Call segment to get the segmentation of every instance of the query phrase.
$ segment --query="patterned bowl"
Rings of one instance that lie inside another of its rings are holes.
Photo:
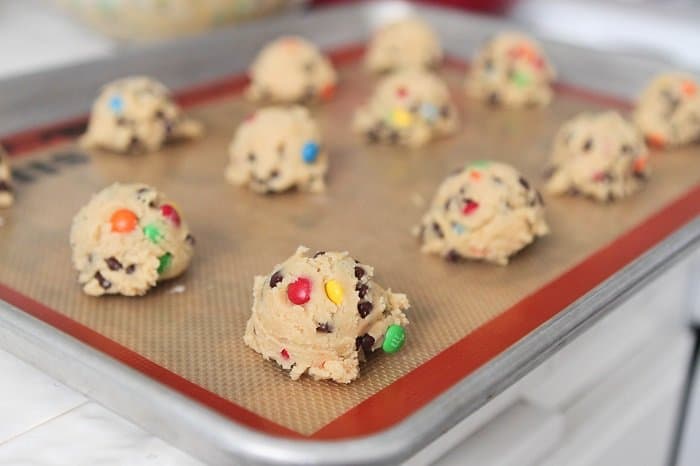
[[[306,0],[55,0],[53,1],[99,31],[112,37],[125,40],[138,40],[171,37],[190,34],[214,27],[243,21],[304,4]]]

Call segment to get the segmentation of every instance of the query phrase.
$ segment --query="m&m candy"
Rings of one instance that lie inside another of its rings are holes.
[[[314,163],[317,160],[319,152],[319,146],[315,141],[310,141],[305,143],[302,149],[302,159],[305,163],[310,164]]]
[[[296,280],[288,285],[287,290],[287,294],[288,298],[293,304],[302,305],[306,303],[310,300],[311,286],[310,280],[306,278],[301,277]]]
[[[181,223],[181,219],[179,214],[175,207],[169,204],[164,204],[166,205],[161,206],[161,213],[165,218],[169,220],[177,227],[179,227]]]
[[[149,224],[144,227],[143,230],[144,235],[153,243],[156,244],[164,237],[160,230],[157,226],[153,224]]]
[[[400,350],[403,345],[405,341],[405,331],[403,327],[396,324],[391,324],[387,329],[382,347],[383,351],[387,353],[394,353]]]
[[[133,231],[138,224],[138,218],[134,212],[128,209],[119,209],[113,213],[110,219],[111,228],[113,232],[122,233],[127,233]]]
[[[479,205],[477,202],[470,199],[467,199],[462,209],[462,213],[465,215],[469,215],[476,211],[478,209]]]
[[[158,274],[163,274],[170,266],[172,262],[172,254],[168,252],[167,253],[160,257],[159,260],[159,266],[157,270]]]
[[[342,303],[344,295],[343,289],[341,285],[338,281],[334,280],[329,280],[325,285],[325,291],[327,296],[331,301],[337,305],[339,305]]]

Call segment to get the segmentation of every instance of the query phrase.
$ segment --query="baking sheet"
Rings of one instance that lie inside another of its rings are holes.
[[[69,142],[17,158],[14,165],[19,174],[17,205],[3,215],[6,224],[0,229],[0,282],[196,385],[283,429],[263,428],[257,420],[250,425],[282,435],[343,438],[373,431],[372,421],[337,427],[342,416],[387,390],[416,369],[564,273],[697,186],[700,176],[700,158],[695,147],[652,156],[652,177],[647,188],[634,197],[607,206],[581,199],[545,199],[552,234],[523,251],[506,268],[480,263],[450,264],[420,253],[409,229],[418,222],[438,183],[455,168],[471,160],[494,159],[513,163],[534,184],[539,186],[551,139],[561,121],[583,110],[598,110],[619,105],[561,87],[552,106],[539,110],[493,110],[466,100],[462,91],[463,67],[453,63],[441,69],[462,114],[463,126],[459,134],[419,150],[367,145],[348,129],[352,112],[371,90],[372,82],[358,63],[359,51],[341,54],[341,89],[335,101],[314,109],[332,157],[326,194],[319,195],[296,193],[264,197],[227,185],[223,178],[228,143],[236,124],[254,109],[233,91],[188,110],[207,126],[207,137],[200,141],[168,147],[160,153],[127,157],[101,153],[84,153]],[[319,250],[345,249],[376,268],[378,283],[408,294],[412,302],[406,345],[399,354],[374,356],[362,369],[362,378],[347,386],[307,379],[294,382],[273,363],[265,361],[242,344],[242,333],[249,314],[253,274],[269,274],[273,266],[289,256],[300,243]],[[114,181],[143,181],[157,186],[177,201],[197,240],[195,262],[184,277],[163,284],[143,298],[93,298],[83,295],[75,281],[67,238],[71,218],[93,193]],[[411,398],[404,382],[396,395]],[[455,358],[450,369],[460,371],[460,360]],[[184,293],[173,293],[174,286],[184,286]],[[411,414],[409,409],[394,421]]]

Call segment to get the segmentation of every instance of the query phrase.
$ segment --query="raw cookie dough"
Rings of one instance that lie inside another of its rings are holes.
[[[442,49],[439,41],[432,29],[423,21],[415,17],[411,17],[385,25],[377,31],[369,45],[365,60],[367,67],[372,71],[378,73],[408,68],[434,68],[442,61],[443,55]]]
[[[199,123],[183,116],[180,109],[170,97],[168,89],[160,83],[148,77],[136,76],[122,79],[112,82],[103,87],[102,91],[93,105],[87,131],[80,142],[88,148],[98,148],[119,153],[156,151],[169,142],[200,137],[203,131]]]
[[[485,44],[477,54],[468,73],[466,83],[467,94],[476,99],[484,101],[494,106],[502,105],[506,107],[545,106],[551,101],[552,95],[551,84],[555,77],[555,71],[545,56],[539,44],[532,39],[522,34],[513,32],[506,32],[498,35]]]
[[[11,206],[14,200],[13,196],[11,173],[8,158],[2,147],[0,147],[0,208],[5,208]]]
[[[315,45],[300,37],[294,36],[288,36],[280,38],[269,44],[259,53],[249,71],[250,84],[247,90],[247,95],[251,100],[272,103],[301,103],[306,104],[321,100],[329,100],[334,96],[337,82],[337,75],[331,63],[318,49]]]
[[[665,146],[671,147],[700,141],[700,90],[698,84],[691,75],[680,73],[671,73],[658,76],[648,85],[639,98],[634,115],[634,121],[638,128],[643,132],[650,144],[660,147]]]
[[[357,110],[354,120],[354,130],[365,135],[368,141],[373,143],[378,142],[418,147],[424,145],[431,140],[456,132],[459,121],[456,109],[451,100],[448,88],[439,77],[429,72],[420,70],[403,70],[395,73],[380,81],[369,102]]]
[[[328,167],[328,158],[322,143],[318,127],[306,108],[296,106],[287,108],[279,107],[269,107],[258,111],[246,119],[238,128],[230,145],[230,163],[226,171],[226,177],[233,185],[247,185],[254,191],[262,193],[282,192],[294,187],[311,192],[319,192],[325,189],[324,177]]]
[[[128,296],[143,295],[158,282],[181,275],[189,265],[193,252],[194,239],[175,205],[155,189],[144,184],[120,184],[116,183],[99,192],[78,213],[74,219],[70,235],[74,264],[79,273],[79,282],[86,294],[96,296],[107,294],[120,294]]]
[[[504,163],[481,161],[472,163],[452,174],[440,185],[428,211],[424,216],[417,233],[422,244],[421,252],[439,254],[452,262],[465,258],[483,260],[506,266],[510,257],[540,236],[548,234],[549,230],[544,218],[543,202],[539,193],[512,167]]]
[[[373,281],[373,267],[357,262],[345,252],[318,252],[311,257],[307,256],[308,249],[300,246],[294,255],[273,269],[269,276],[256,276],[254,282],[252,315],[248,322],[244,338],[245,343],[267,359],[271,359],[290,372],[291,378],[296,380],[305,373],[318,380],[329,379],[342,383],[349,383],[359,376],[359,364],[370,353],[381,348],[386,352],[392,353],[400,349],[405,337],[403,327],[409,323],[403,311],[410,307],[406,295],[385,290]]]
[[[547,192],[557,195],[562,194],[581,194],[599,201],[611,201],[630,195],[642,187],[648,176],[647,149],[642,136],[633,125],[625,120],[616,112],[610,111],[596,114],[584,113],[564,123],[555,137],[551,159],[547,172],[549,179],[546,185]]]

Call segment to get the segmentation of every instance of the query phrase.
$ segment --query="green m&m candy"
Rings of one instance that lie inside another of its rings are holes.
[[[159,266],[157,270],[158,274],[163,274],[170,266],[172,262],[172,254],[168,252],[167,253],[160,257],[159,260]]]
[[[157,244],[163,237],[163,235],[158,227],[154,224],[148,224],[143,229],[143,233],[152,243]]]
[[[384,340],[382,347],[383,351],[387,353],[394,353],[400,350],[403,345],[405,341],[405,331],[403,327],[399,325],[393,324],[388,327],[385,335]]]

